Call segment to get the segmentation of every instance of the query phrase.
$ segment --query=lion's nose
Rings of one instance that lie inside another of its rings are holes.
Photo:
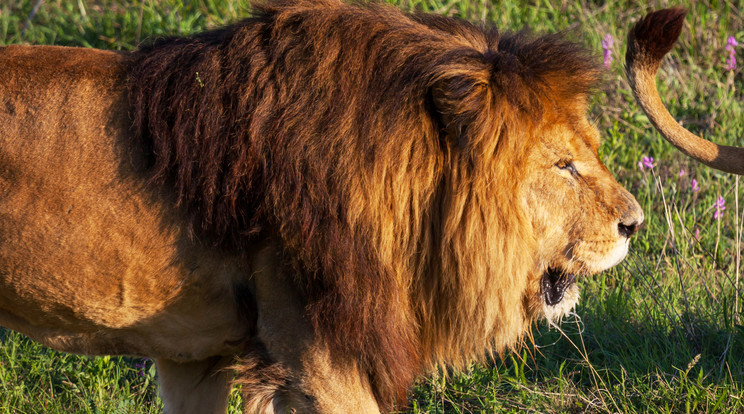
[[[644,215],[642,210],[635,199],[631,195],[628,208],[621,218],[618,224],[618,231],[620,235],[626,238],[629,238],[639,230],[644,220]]]
[[[640,224],[636,221],[625,223],[621,221],[618,225],[618,230],[621,236],[628,238],[635,234],[640,226]]]

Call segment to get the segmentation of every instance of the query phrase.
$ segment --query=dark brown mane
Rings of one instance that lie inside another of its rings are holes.
[[[334,0],[274,2],[257,7],[255,16],[228,27],[187,38],[164,39],[136,51],[130,72],[129,89],[135,126],[153,152],[153,180],[174,185],[181,204],[190,212],[196,234],[227,249],[240,251],[258,237],[277,237],[296,260],[308,303],[308,318],[338,354],[361,362],[381,407],[401,398],[419,370],[435,358],[422,336],[422,316],[413,303],[412,285],[430,279],[429,272],[445,268],[436,257],[422,257],[423,246],[437,245],[446,231],[439,228],[451,213],[438,206],[444,194],[457,193],[451,183],[475,179],[499,154],[496,142],[509,132],[501,127],[509,117],[534,123],[542,112],[562,103],[582,100],[597,78],[598,68],[584,50],[555,35],[533,38],[523,34],[502,34],[447,17],[406,14],[384,5],[347,5]]]

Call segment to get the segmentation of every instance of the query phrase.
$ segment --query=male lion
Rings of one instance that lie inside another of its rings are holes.
[[[686,10],[679,8],[672,8],[649,13],[630,30],[628,37],[628,48],[626,56],[626,65],[628,78],[635,97],[653,124],[663,137],[688,156],[713,168],[727,172],[742,175],[744,174],[744,148],[719,145],[693,134],[677,123],[662,102],[655,84],[656,75],[663,57],[670,51],[681,32]]]
[[[224,412],[231,376],[243,386],[247,412],[373,413],[403,401],[414,378],[440,364],[458,365],[517,345],[534,319],[557,320],[578,301],[577,277],[593,275],[621,261],[644,215],[634,198],[616,182],[598,158],[599,133],[585,118],[587,94],[600,73],[590,54],[554,34],[538,38],[486,30],[456,19],[422,14],[405,14],[384,4],[348,5],[336,0],[300,0],[258,5],[255,16],[231,26],[186,38],[168,38],[129,54],[74,48],[9,46],[0,50],[0,323],[54,348],[75,353],[144,355],[155,358],[167,413]]]

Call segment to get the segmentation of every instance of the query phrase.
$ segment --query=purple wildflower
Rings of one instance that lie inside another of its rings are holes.
[[[727,44],[725,48],[729,53],[727,60],[727,64],[726,69],[730,71],[735,70],[737,65],[735,47],[738,46],[738,43],[734,37],[730,36],[727,40]]]
[[[146,366],[148,359],[146,358],[136,364],[135,367],[138,371],[138,376],[142,377],[146,376],[145,369],[146,371]]]
[[[694,231],[694,235],[696,239],[699,239],[700,237],[700,229],[698,228],[697,227]]]
[[[644,168],[653,169],[655,166],[653,157],[650,157],[644,156],[641,161],[638,162],[638,165],[639,169],[643,170]]]
[[[613,60],[611,53],[611,49],[614,43],[613,37],[609,34],[607,34],[602,41],[601,44],[604,51],[604,64],[605,68],[609,69],[610,65]]]
[[[697,192],[699,190],[699,186],[697,181],[696,179],[692,179],[691,182],[691,189],[693,192]]]
[[[686,175],[686,171],[684,168],[679,171],[678,176],[680,178],[684,177]]]
[[[715,220],[720,220],[723,214],[723,211],[726,209],[725,204],[725,199],[721,196],[720,195],[714,206],[715,208],[714,216],[713,216]]]

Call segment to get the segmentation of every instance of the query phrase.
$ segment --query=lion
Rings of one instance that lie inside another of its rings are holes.
[[[376,413],[402,405],[414,380],[439,366],[457,367],[520,346],[534,320],[557,321],[579,301],[576,281],[617,265],[627,254],[629,241],[643,221],[643,213],[635,198],[616,181],[598,157],[599,131],[587,119],[588,98],[602,71],[589,52],[555,34],[536,37],[522,33],[502,33],[449,17],[406,13],[385,4],[347,4],[337,0],[298,0],[258,4],[252,17],[227,27],[188,37],[164,38],[130,53],[50,46],[7,46],[0,50],[0,322],[56,350],[90,355],[122,354],[155,359],[166,413],[224,413],[231,384],[242,384],[246,412]]]
[[[688,156],[710,167],[726,172],[740,175],[744,175],[744,148],[716,144],[692,133],[680,125],[669,112],[662,102],[655,84],[656,76],[662,59],[670,51],[681,32],[687,10],[680,8],[671,8],[650,13],[638,22],[628,34],[628,47],[626,55],[626,70],[631,88],[637,101],[655,127],[665,139]]]

